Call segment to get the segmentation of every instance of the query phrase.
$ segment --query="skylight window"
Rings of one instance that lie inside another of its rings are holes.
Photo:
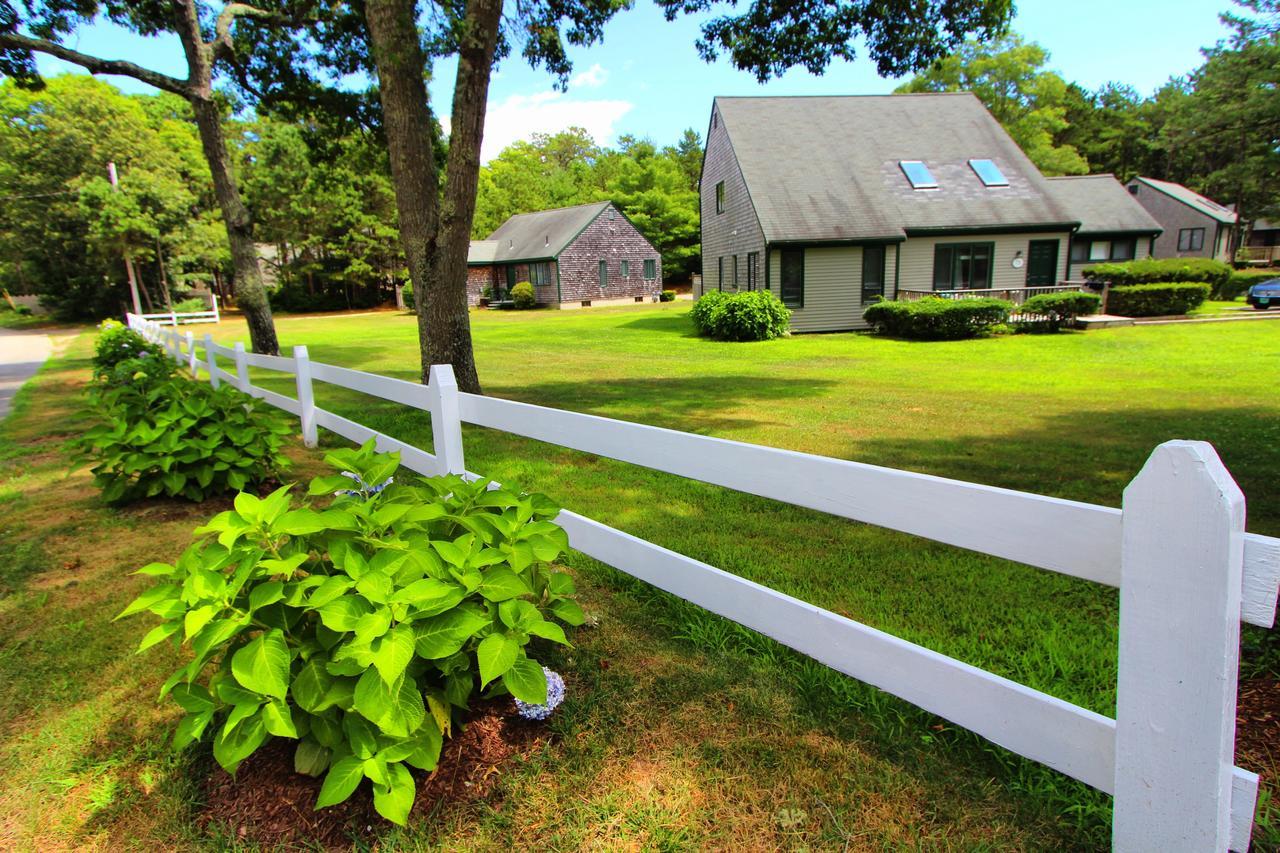
[[[938,183],[925,163],[921,161],[904,160],[899,162],[900,167],[914,189],[932,189],[938,187]]]
[[[993,187],[1008,186],[1008,181],[995,163],[989,159],[972,159],[968,161],[970,166],[986,187]]]

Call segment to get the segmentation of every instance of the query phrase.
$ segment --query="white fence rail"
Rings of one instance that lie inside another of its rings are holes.
[[[210,309],[206,311],[192,312],[162,312],[138,315],[129,315],[139,317],[144,320],[163,326],[175,327],[181,324],[208,323],[220,323],[220,312],[217,294],[210,294]]]
[[[1280,540],[1244,532],[1244,499],[1210,444],[1175,440],[1159,446],[1125,492],[1121,510],[458,392],[450,366],[433,366],[428,386],[310,361],[305,347],[295,347],[293,358],[256,355],[218,345],[206,334],[200,359],[194,337],[131,314],[130,324],[215,385],[225,381],[300,418],[305,443],[315,445],[319,426],[359,443],[374,437],[380,449],[401,451],[403,465],[424,475],[466,474],[461,424],[476,424],[829,513],[1120,588],[1118,717],[1111,719],[747,580],[567,510],[558,517],[574,549],[758,632],[1115,797],[1112,846],[1121,851],[1246,851],[1251,837],[1259,777],[1234,765],[1235,717],[1240,622],[1272,627],[1280,578]],[[429,412],[435,445],[430,453],[316,406],[311,387],[318,380]],[[248,366],[294,375],[296,399],[250,384]],[[219,357],[234,362],[234,372],[219,366]]]

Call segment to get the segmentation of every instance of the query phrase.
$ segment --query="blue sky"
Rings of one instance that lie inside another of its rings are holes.
[[[484,155],[486,161],[511,142],[538,131],[551,132],[573,125],[586,127],[599,142],[608,144],[626,132],[663,144],[674,141],[686,126],[703,132],[714,95],[773,95],[887,93],[901,81],[880,78],[868,59],[834,63],[821,78],[798,69],[762,86],[749,74],[735,70],[724,58],[712,65],[699,60],[695,48],[699,19],[685,18],[669,24],[648,0],[639,0],[635,9],[620,14],[607,26],[603,43],[571,52],[576,72],[567,93],[554,92],[552,78],[544,71],[533,71],[516,56],[501,63],[491,86]],[[1201,62],[1199,50],[1225,35],[1216,16],[1231,0],[1074,0],[1023,0],[1014,23],[1015,30],[1048,49],[1052,68],[1091,89],[1112,80],[1132,85],[1145,94],[1154,90],[1171,76],[1186,73]],[[126,58],[174,76],[186,76],[180,49],[173,38],[144,39],[102,23],[82,31],[71,46],[107,58]],[[434,109],[447,117],[455,65],[451,61],[439,64],[430,88]],[[39,66],[46,75],[75,68],[42,56]],[[147,87],[126,78],[112,78],[126,91],[148,91]]]

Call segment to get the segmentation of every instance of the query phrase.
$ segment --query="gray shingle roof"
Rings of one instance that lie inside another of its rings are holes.
[[[1236,213],[1180,184],[1139,176],[1136,180],[1163,192],[1202,213],[1220,222],[1234,224],[1237,218]]]
[[[1112,174],[1091,175],[1046,178],[1052,195],[1062,209],[1081,222],[1079,233],[1088,234],[1133,232],[1138,233],[1158,233],[1163,228]]]
[[[1056,205],[1041,174],[976,97],[969,93],[870,96],[802,97],[728,97],[715,100],[767,238],[770,242],[898,238],[913,230],[983,227],[1022,227],[1074,223],[1075,219]],[[898,166],[901,160],[924,160],[939,183],[937,190],[913,190]],[[968,159],[992,159],[1009,180],[1008,187],[986,188],[968,165]]]
[[[588,204],[516,215],[509,218],[484,241],[473,241],[468,263],[504,263],[557,257],[582,230],[612,204],[608,200]],[[484,243],[495,244],[490,250]]]

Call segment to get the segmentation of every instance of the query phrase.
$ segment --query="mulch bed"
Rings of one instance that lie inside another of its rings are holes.
[[[240,840],[274,847],[337,850],[350,849],[356,839],[369,839],[392,826],[374,811],[371,786],[365,781],[346,802],[318,811],[313,809],[322,781],[293,771],[294,740],[274,739],[242,764],[234,778],[215,765],[206,785],[206,803],[200,818],[201,827],[217,827]],[[544,725],[524,720],[515,714],[509,699],[478,705],[463,730],[445,742],[437,769],[429,774],[413,769],[418,794],[409,819],[410,825],[442,806],[485,799],[493,793],[508,762],[531,754],[548,736]]]
[[[1265,777],[1275,775],[1280,757],[1280,679],[1270,678],[1257,678],[1239,682],[1237,699],[1236,761],[1241,767],[1257,772]]]

